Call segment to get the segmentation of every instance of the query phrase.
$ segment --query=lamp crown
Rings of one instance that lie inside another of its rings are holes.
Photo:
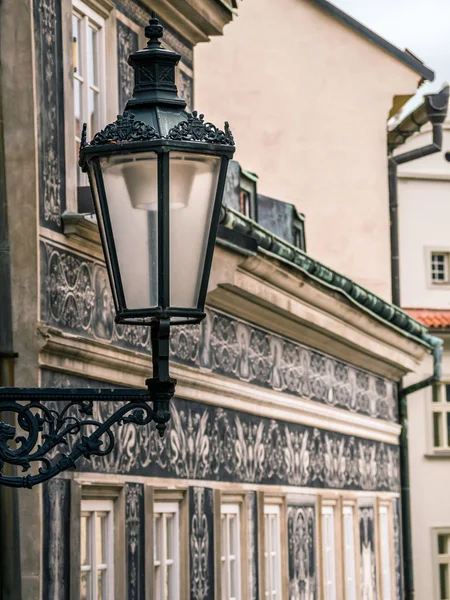
[[[147,46],[149,48],[161,47],[160,39],[163,38],[164,32],[164,28],[160,23],[158,19],[155,11],[152,11],[151,19],[149,20],[149,24],[145,28],[145,37],[149,39]]]

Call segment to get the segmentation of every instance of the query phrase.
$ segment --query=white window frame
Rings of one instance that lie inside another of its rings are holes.
[[[380,568],[380,588],[381,596],[380,600],[393,600],[394,584],[394,580],[392,570],[392,558],[393,560],[392,545],[393,541],[391,533],[391,513],[389,505],[381,503],[378,507],[378,516],[379,546]]]
[[[97,123],[96,128],[100,129],[106,125],[106,106],[107,100],[106,77],[106,19],[81,0],[72,0],[72,14],[81,18],[82,36],[83,40],[87,40],[88,28],[90,23],[94,25],[99,34],[96,52],[98,69],[98,86],[91,86],[88,80],[88,59],[87,54],[84,50],[86,42],[84,41],[81,46],[81,61],[82,63],[81,76],[74,71],[73,78],[82,83],[82,99],[80,109],[80,124],[87,123],[87,138],[91,139],[96,132],[90,131],[89,105],[89,92],[91,88],[98,92],[98,102]],[[79,182],[83,185],[88,185],[88,180],[86,174],[81,174]],[[81,131],[75,131],[75,143],[81,143]],[[75,120],[75,105],[74,108],[73,123]],[[76,155],[76,164],[79,159]]]
[[[107,572],[106,583],[106,589],[104,595],[105,599],[114,600],[114,502],[111,500],[81,500],[81,516],[89,513],[91,521],[90,523],[89,540],[90,544],[89,553],[89,566],[84,566],[80,565],[80,573],[90,571],[91,575],[90,597],[94,598],[98,598],[98,589],[97,570],[104,570]],[[107,562],[100,565],[97,564],[96,546],[96,513],[103,512],[108,513],[107,522],[107,545],[106,543]]]
[[[440,554],[438,543],[439,535],[445,535],[450,538],[450,527],[432,528],[432,541],[433,555],[435,574],[434,581],[435,579],[435,599],[440,600],[441,598],[440,564],[447,564],[447,588],[450,595],[450,551],[446,554]],[[450,541],[449,539],[448,547],[450,550]]]
[[[265,572],[265,598],[268,600],[282,600],[282,572],[281,549],[281,509],[280,505],[270,504],[264,504],[264,550]],[[270,522],[275,519],[277,526],[277,540],[271,540],[271,531]],[[272,568],[272,558],[275,557],[276,565],[276,574]]]
[[[242,588],[241,573],[241,528],[240,524],[241,518],[240,504],[221,504],[221,572],[222,576],[221,583],[221,596],[222,600],[241,600],[242,596],[241,592]],[[234,523],[237,525],[235,535],[237,546],[234,553],[230,547],[230,517],[234,517]],[[231,562],[234,562],[237,567],[237,581],[234,582],[234,587],[237,592],[235,596],[231,596],[231,583],[232,573]],[[222,526],[224,521],[226,522],[226,533],[224,537],[223,526]]]
[[[345,600],[357,600],[358,596],[357,561],[357,547],[355,541],[355,506],[352,504],[345,504],[342,510],[342,532],[343,554],[344,578],[344,596]],[[351,529],[349,532],[349,523],[351,523]]]
[[[430,451],[434,454],[439,454],[450,455],[450,434],[448,424],[450,425],[450,402],[447,402],[447,391],[446,386],[450,384],[443,382],[439,382],[433,386],[432,390],[431,405],[430,428]],[[436,429],[439,436],[440,445],[435,445],[436,433]]]
[[[337,588],[338,584],[337,577],[336,542],[336,506],[327,504],[321,506],[321,535],[322,557],[323,600],[337,600]],[[328,537],[327,533],[331,533],[331,538]],[[327,526],[331,522],[331,529]]]
[[[180,506],[179,502],[155,502],[153,506],[154,547],[153,552],[154,590],[154,600],[180,600]],[[167,556],[166,550],[168,541],[166,534],[166,515],[173,515],[175,538],[172,542],[174,551],[174,558],[170,559],[162,558]],[[166,573],[168,565],[172,565],[173,571],[174,589],[170,598],[166,598],[165,593],[164,583],[166,579]],[[158,542],[156,529],[154,525],[156,515],[161,515],[162,521],[162,525],[160,528],[160,538]],[[160,546],[161,560],[156,561],[155,553],[157,542]],[[156,567],[161,568],[160,585],[158,585],[158,579],[156,573]]]
[[[440,246],[436,247],[432,246],[426,246],[424,249],[424,257],[426,268],[426,285],[427,289],[433,290],[450,289],[450,246]],[[445,276],[443,281],[433,280],[432,258],[434,254],[441,254],[445,256],[445,265],[444,270]]]

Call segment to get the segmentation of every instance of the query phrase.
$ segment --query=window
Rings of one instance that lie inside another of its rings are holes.
[[[449,252],[431,252],[431,280],[432,284],[450,284],[449,271]]]
[[[272,600],[280,600],[282,596],[281,591],[281,546],[280,539],[281,535],[280,516],[280,505],[264,505],[264,524],[265,544],[264,549],[265,571],[265,598]]]
[[[450,600],[450,534],[447,530],[446,532],[438,532],[436,541],[438,557],[439,580],[439,600]]]
[[[344,572],[345,594],[345,600],[356,600],[357,596],[356,588],[355,541],[354,514],[354,510],[352,506],[344,506],[343,511],[343,531],[344,553]]]
[[[380,541],[381,571],[382,600],[391,600],[392,596],[391,571],[391,556],[390,545],[389,522],[389,512],[388,507],[383,505],[379,507],[379,519]]]
[[[254,174],[244,170],[241,170],[240,181],[239,209],[242,214],[250,219],[257,220],[257,183],[258,177]]]
[[[89,139],[105,125],[105,60],[104,19],[87,6],[77,0],[73,0],[72,29],[73,42],[74,86],[74,109],[76,154],[77,160],[81,141],[81,131],[83,123],[87,123],[87,135]],[[77,176],[76,180],[79,187],[88,186],[87,176],[75,165]]]
[[[180,544],[179,527],[179,505],[176,501],[169,503],[155,503],[154,510],[154,600],[179,600],[180,596],[180,561],[179,548]]]
[[[114,532],[113,501],[109,500],[87,500],[81,502],[80,541],[81,573],[80,596],[81,600],[114,600],[114,574],[113,570],[114,556],[114,545],[113,536]]]
[[[439,450],[450,451],[450,439],[449,435],[450,423],[450,385],[437,384],[433,389],[432,418],[432,443],[433,449],[439,451]]]
[[[336,575],[335,552],[335,515],[333,506],[322,506],[322,548],[323,570],[323,580],[324,600],[336,600]]]
[[[240,508],[238,504],[224,504],[221,508],[221,596],[222,600],[241,600],[241,588],[240,567],[241,563],[240,548]]]

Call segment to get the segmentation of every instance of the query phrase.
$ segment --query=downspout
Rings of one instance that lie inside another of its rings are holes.
[[[447,114],[450,87],[446,86],[440,93],[427,95],[424,104],[409,117],[410,123],[417,126],[417,132],[426,121],[432,122],[432,143],[428,145],[395,156],[391,155],[388,160],[391,254],[392,286],[392,303],[400,307],[399,229],[398,214],[398,189],[397,166],[442,151],[443,131],[443,123]],[[412,527],[410,493],[408,425],[407,395],[425,388],[439,381],[441,377],[442,365],[443,343],[441,339],[429,335],[427,340],[432,348],[433,354],[433,375],[417,383],[404,388],[400,383],[398,388],[399,416],[401,428],[400,443],[400,462],[403,558],[405,592],[404,596],[406,600],[414,600],[414,583],[412,541]],[[425,110],[425,121],[415,120],[413,116],[419,117],[422,110]],[[406,135],[412,134],[408,131]]]

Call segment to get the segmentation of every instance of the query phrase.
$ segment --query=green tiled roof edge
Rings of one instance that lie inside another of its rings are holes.
[[[228,206],[223,206],[220,221],[221,225],[254,238],[260,248],[298,268],[307,275],[328,287],[345,295],[349,300],[377,318],[389,324],[399,330],[404,334],[432,348],[434,338],[428,334],[427,328],[422,324],[411,317],[401,309],[382,299],[349,278],[342,275],[310,257],[304,252]]]

